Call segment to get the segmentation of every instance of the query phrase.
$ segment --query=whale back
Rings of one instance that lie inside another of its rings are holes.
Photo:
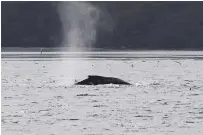
[[[76,83],[76,85],[92,85],[107,84],[118,84],[127,85],[131,85],[131,84],[120,79],[112,77],[107,77],[95,75],[88,75],[88,78],[80,82]]]

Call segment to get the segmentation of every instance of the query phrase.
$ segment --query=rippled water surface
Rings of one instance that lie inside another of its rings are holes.
[[[82,134],[87,135],[158,135],[203,135],[203,61],[200,59],[146,59],[95,59],[75,59],[53,60],[49,58],[45,60],[37,59],[4,59],[3,57],[2,64],[2,135],[46,135],[78,135]],[[85,78],[90,74],[118,77],[133,84],[133,86],[103,85],[97,86],[76,86],[69,83],[73,74],[77,82]],[[74,72],[70,77],[70,71]]]

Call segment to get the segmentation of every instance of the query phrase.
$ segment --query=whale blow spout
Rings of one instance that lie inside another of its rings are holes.
[[[76,83],[75,85],[95,85],[110,84],[114,84],[127,85],[131,85],[131,84],[120,79],[112,77],[108,77],[93,75],[89,75],[88,78],[82,81]]]

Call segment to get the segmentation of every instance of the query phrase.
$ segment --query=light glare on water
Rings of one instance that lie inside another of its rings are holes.
[[[60,135],[71,134],[115,134],[120,135],[124,134],[155,135],[161,135],[166,134],[173,135],[182,134],[189,135],[193,134],[198,135],[202,135],[203,119],[202,115],[203,113],[203,70],[203,61],[194,59],[157,59],[127,59],[123,60],[115,59],[82,59],[56,60],[52,61],[52,57],[42,61],[38,58],[22,58],[14,58],[2,58],[2,134],[14,135],[31,134],[35,135],[48,134]],[[74,78],[76,81],[84,79],[90,74],[97,75],[117,77],[133,84],[133,86],[102,85],[98,86],[80,86],[70,85],[68,80],[71,75],[70,69],[74,70],[77,74]]]

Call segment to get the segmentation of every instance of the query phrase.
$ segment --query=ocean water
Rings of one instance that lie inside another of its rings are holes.
[[[49,53],[43,53],[44,57],[39,54],[33,54],[22,52],[18,54],[12,52],[8,55],[2,54],[2,129],[2,134],[9,135],[65,135],[69,134],[100,135],[116,135],[133,135],[137,134],[142,135],[193,135],[203,135],[203,69],[202,53],[198,52],[164,52],[141,52],[97,53],[86,53],[82,58],[73,53],[64,56],[59,53],[57,57],[50,57],[53,53],[45,57]],[[117,77],[133,84],[132,86],[106,85],[90,86],[75,86],[73,82],[85,79],[89,74]]]

